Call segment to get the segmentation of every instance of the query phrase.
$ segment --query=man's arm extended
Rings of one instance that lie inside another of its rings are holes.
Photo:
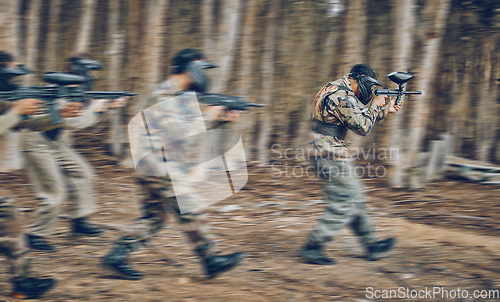
[[[61,126],[59,125],[53,125],[49,116],[45,115],[24,120],[20,116],[32,114],[37,111],[37,110],[41,101],[34,99],[24,99],[14,103],[10,102],[0,102],[0,114],[4,114],[0,116],[0,135],[6,134],[10,128],[27,128],[36,131],[45,131]]]

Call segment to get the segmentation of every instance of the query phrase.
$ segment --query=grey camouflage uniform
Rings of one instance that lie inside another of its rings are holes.
[[[170,176],[157,170],[172,159],[166,158],[164,153],[154,153],[143,160],[137,168],[137,172],[134,175],[143,192],[144,197],[141,202],[141,208],[142,216],[130,227],[127,235],[120,238],[114,243],[115,248],[124,248],[129,252],[133,251],[148,243],[165,224],[168,216],[168,212],[173,212],[197,253],[203,256],[213,254],[213,240],[207,229],[204,215],[198,212],[190,212],[181,214]],[[159,126],[155,129],[150,126],[148,129],[150,136],[130,138],[139,141],[136,146],[146,146],[141,140],[152,140],[159,144],[162,137],[175,136],[175,132],[181,128],[186,127],[181,122],[175,123],[177,110],[191,110],[185,106],[167,105],[164,114],[174,121],[165,128]],[[173,80],[167,80],[159,85],[153,94],[148,97],[144,107],[148,108],[161,102],[168,101],[180,91]],[[190,171],[186,169],[184,178],[187,183],[191,177]],[[154,133],[162,129],[169,129],[159,135]],[[162,122],[161,112],[158,120]],[[196,199],[195,195],[190,197]],[[185,193],[190,195],[190,191]]]

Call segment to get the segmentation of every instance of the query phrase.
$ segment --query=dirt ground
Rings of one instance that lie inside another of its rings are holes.
[[[100,269],[99,262],[112,243],[139,213],[137,202],[139,198],[138,190],[128,170],[115,165],[107,154],[102,141],[89,134],[76,136],[77,147],[95,167],[99,209],[92,220],[108,228],[103,236],[94,238],[75,238],[70,235],[66,216],[61,217],[57,233],[51,241],[57,246],[57,253],[31,252],[35,274],[59,278],[59,286],[38,301],[312,301],[370,301],[376,290],[409,290],[420,291],[442,286],[452,298],[458,289],[468,291],[469,299],[449,299],[464,301],[500,301],[500,299],[471,299],[475,289],[497,294],[500,289],[500,197],[500,187],[476,184],[457,180],[441,180],[433,183],[423,192],[389,190],[380,179],[373,178],[365,179],[366,191],[370,201],[370,209],[380,237],[395,236],[398,240],[396,248],[379,261],[370,263],[363,258],[363,251],[352,233],[346,229],[328,248],[327,253],[339,262],[333,266],[316,266],[303,263],[297,256],[297,251],[323,209],[320,187],[315,178],[299,177],[286,177],[274,178],[271,168],[249,167],[250,178],[245,188],[234,196],[207,209],[211,229],[217,241],[217,249],[224,252],[245,251],[246,257],[240,266],[212,280],[204,279],[200,265],[174,219],[148,246],[133,254],[131,258],[135,268],[144,272],[145,278],[139,281],[121,280]],[[34,205],[32,188],[24,171],[0,175],[0,187],[11,191],[26,219],[30,218]],[[5,259],[0,258],[0,301],[9,301],[10,284]],[[407,299],[427,302],[432,299]]]

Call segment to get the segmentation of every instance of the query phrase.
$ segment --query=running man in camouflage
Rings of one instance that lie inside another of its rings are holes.
[[[113,246],[102,261],[102,267],[126,279],[135,280],[141,279],[144,274],[132,268],[128,261],[129,254],[145,245],[154,237],[167,221],[168,212],[173,212],[192,245],[196,254],[201,258],[202,265],[207,276],[211,278],[236,266],[243,258],[243,253],[236,253],[225,255],[217,255],[214,250],[214,243],[204,220],[204,215],[196,211],[184,213],[179,209],[178,198],[182,194],[197,203],[196,196],[189,189],[189,183],[192,177],[190,169],[179,169],[186,189],[181,192],[174,192],[171,176],[167,173],[160,171],[166,162],[172,162],[168,148],[166,152],[154,152],[140,161],[137,167],[135,176],[138,184],[141,188],[144,196],[141,202],[142,217],[138,219],[125,235],[114,242]],[[156,89],[147,99],[144,107],[149,108],[157,105],[153,113],[157,116],[158,128],[149,127],[149,135],[133,138],[138,142],[130,145],[143,146],[149,146],[145,141],[155,141],[159,143],[167,137],[175,137],[176,133],[189,126],[181,119],[179,115],[195,116],[195,108],[191,108],[187,102],[183,102],[182,94],[188,91],[205,92],[208,87],[208,79],[204,69],[216,67],[208,62],[200,51],[192,49],[185,49],[178,52],[172,61],[173,73],[167,80],[159,84]],[[235,121],[238,113],[225,112],[224,108],[208,107],[203,110],[214,117],[210,121]],[[166,121],[168,125],[161,126]]]
[[[384,119],[390,113],[397,112],[401,105],[384,108],[387,104],[385,96],[374,96],[373,91],[374,87],[381,85],[372,69],[365,65],[359,64],[352,67],[350,73],[335,81],[326,84],[317,94],[314,101],[312,117],[311,146],[314,156],[310,159],[323,183],[323,188],[327,205],[325,210],[314,229],[310,233],[305,244],[300,251],[300,255],[309,263],[324,265],[335,264],[334,260],[324,255],[323,250],[327,243],[333,239],[345,225],[349,225],[353,230],[366,250],[368,259],[377,260],[379,254],[392,248],[395,239],[376,240],[373,226],[367,214],[362,184],[355,172],[355,166],[349,156],[349,150],[344,140],[349,129],[359,135],[364,136],[370,133],[376,123]]]

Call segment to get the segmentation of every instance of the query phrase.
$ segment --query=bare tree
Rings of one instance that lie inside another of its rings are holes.
[[[293,107],[295,112],[297,112],[297,118],[294,137],[292,141],[292,146],[299,147],[304,145],[305,137],[310,128],[311,118],[311,102],[314,96],[314,92],[315,87],[311,87],[314,81],[313,79],[318,76],[317,71],[321,68],[317,64],[323,64],[327,62],[328,58],[320,58],[311,62],[309,55],[315,51],[313,46],[317,38],[317,30],[314,26],[317,18],[314,6],[309,9],[305,23],[306,24],[303,34],[303,38],[300,44],[293,48],[298,57],[295,60],[296,64],[293,70],[293,81],[295,87],[294,91],[293,100],[295,103]],[[326,62],[322,62],[324,59]]]
[[[340,65],[340,72],[343,74],[347,72],[352,65],[364,62],[364,48],[366,36],[366,24],[367,20],[366,11],[366,0],[352,0],[347,2],[347,11],[345,23],[344,40],[344,45],[345,47],[342,58],[342,62]],[[358,148],[361,143],[361,137],[350,131],[345,139],[352,148]]]
[[[408,136],[408,155],[405,156],[403,168],[410,169],[418,160],[423,143],[425,132],[430,110],[430,104],[432,97],[431,92],[431,84],[435,76],[437,63],[443,31],[445,27],[450,5],[450,0],[429,1],[425,9],[424,14],[430,21],[426,30],[423,43],[423,57],[422,64],[419,75],[416,79],[415,85],[425,93],[419,99],[418,106],[412,106],[411,117]],[[422,185],[416,180],[418,179],[417,170],[413,169],[410,172],[410,182],[409,184],[411,188],[418,188]]]
[[[126,70],[132,70],[135,72],[128,73],[127,85],[126,89],[133,91],[142,91],[143,84],[141,75],[145,73],[145,64],[141,59],[145,52],[144,47],[145,40],[144,38],[146,29],[145,22],[143,1],[137,0],[128,0],[127,3],[128,7],[126,19],[127,20],[126,31],[126,46],[127,64],[125,67]],[[132,104],[128,104],[127,108],[132,115],[137,114],[137,101]]]
[[[94,8],[96,3],[95,0],[84,0],[84,4],[83,13],[80,21],[80,25],[75,47],[75,53],[81,53],[86,52],[88,49],[92,32],[94,12]]]
[[[45,67],[44,65],[45,70],[50,71],[56,70],[57,66],[58,56],[57,57],[58,49],[58,43],[57,45],[59,22],[59,17],[61,9],[61,0],[51,0],[49,9],[48,28],[48,36],[46,46],[47,44],[45,59],[44,57]]]
[[[168,9],[169,0],[153,0],[147,2],[147,13],[146,42],[145,46],[148,50],[144,59],[147,64],[148,68],[147,72],[148,76],[145,80],[147,84],[146,87],[146,91],[151,91],[160,80],[160,70],[159,66],[161,66],[159,60],[163,59],[162,54],[162,48],[164,36],[164,18],[167,7]]]
[[[218,35],[217,46],[217,61],[219,66],[214,87],[214,91],[221,92],[226,89],[229,79],[235,55],[240,25],[242,0],[225,0],[223,3],[224,13],[221,31]]]
[[[28,17],[28,22],[27,26],[28,28],[26,46],[26,53],[25,57],[23,61],[32,68],[36,68],[36,61],[37,57],[38,43],[40,24],[39,25],[40,16],[41,0],[31,0],[30,3]],[[25,75],[25,83],[28,85],[32,83],[34,79],[35,74]]]
[[[257,144],[257,148],[259,165],[266,165],[269,161],[269,143],[272,130],[272,108],[271,106],[273,97],[274,85],[274,76],[275,70],[274,66],[275,62],[275,43],[274,43],[277,32],[277,26],[276,26],[279,7],[279,1],[273,1],[267,14],[266,31],[262,63],[262,97],[263,103],[267,106],[266,109],[261,111],[259,115],[259,119],[261,131],[260,131]]]
[[[239,79],[239,95],[250,98],[249,102],[253,102],[251,98],[255,95],[252,92],[252,85],[254,78],[252,71],[252,67],[255,61],[254,40],[255,40],[257,5],[257,0],[248,0],[245,4],[245,13],[243,29],[242,29],[240,62]],[[253,110],[243,118],[243,120],[238,123],[239,131],[242,135],[243,143],[248,160],[252,158],[251,146],[250,141],[255,120],[255,114]]]
[[[118,90],[120,81],[120,64],[123,58],[124,44],[124,33],[120,27],[120,9],[121,7],[120,0],[110,0],[109,3],[108,40],[111,41],[110,46],[107,52],[109,59],[108,84],[109,90]],[[110,111],[111,126],[110,137],[111,153],[115,156],[121,156],[123,153],[123,145],[125,141],[125,134],[122,123],[122,112],[121,108],[117,108]]]
[[[0,40],[2,43],[2,49],[17,56],[19,55],[19,36],[20,2],[12,1],[4,1],[0,7]]]
[[[495,48],[492,42],[496,41],[488,38],[486,39],[482,39],[481,44],[484,54],[481,59],[482,62],[481,67],[483,75],[480,83],[478,92],[479,96],[477,107],[476,122],[476,156],[479,161],[487,161],[495,141],[496,128],[491,126],[496,124],[497,113],[494,109],[496,104],[496,95],[492,93],[496,87],[492,86],[497,84],[492,82],[493,72],[493,52]]]
[[[293,146],[299,146],[304,145],[304,140],[307,134],[310,130],[311,114],[311,102],[316,92],[315,90],[320,86],[323,85],[332,80],[330,76],[333,64],[336,63],[335,47],[341,37],[341,33],[334,28],[328,28],[326,39],[318,31],[319,39],[321,40],[325,39],[320,52],[318,53],[319,59],[314,61],[319,65],[313,66],[308,66],[313,69],[309,77],[313,80],[307,83],[306,90],[300,100],[299,108],[303,113],[298,125],[298,128],[293,142]],[[314,10],[312,13],[312,18],[316,21],[317,15]],[[311,60],[304,62],[309,65]],[[313,41],[311,38],[311,43],[315,43]]]
[[[466,127],[468,118],[467,112],[469,109],[469,103],[471,95],[471,87],[470,87],[472,67],[472,62],[471,58],[472,54],[472,50],[467,50],[462,56],[460,64],[457,63],[456,72],[454,80],[455,83],[453,96],[457,99],[452,105],[450,109],[450,118],[449,116],[450,131],[453,137],[454,154],[461,155],[462,147],[463,147],[464,131]]]
[[[397,0],[395,5],[394,14],[396,22],[394,27],[395,31],[394,37],[396,53],[395,56],[395,70],[406,71],[410,69],[410,65],[413,46],[413,32],[415,21],[415,0]],[[402,159],[402,149],[404,138],[403,122],[404,108],[399,113],[391,116],[387,121],[389,129],[388,136],[388,141],[386,144],[391,152],[389,158],[387,171],[388,181],[391,187],[396,188],[400,188],[404,186],[403,180]]]
[[[215,9],[215,0],[203,0],[202,7],[203,18],[202,22],[204,34],[204,52],[207,56],[212,57],[215,50],[214,48],[216,36],[215,35],[216,29],[214,13]]]

